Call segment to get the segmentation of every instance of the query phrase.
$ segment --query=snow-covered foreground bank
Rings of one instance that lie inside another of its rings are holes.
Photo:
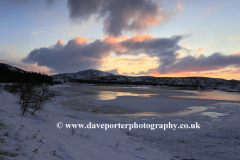
[[[159,159],[167,160],[173,159],[177,160],[184,159],[239,159],[240,155],[240,128],[239,124],[240,114],[240,105],[231,103],[222,103],[201,107],[194,107],[200,111],[185,115],[183,113],[164,116],[157,116],[115,115],[99,114],[82,111],[75,111],[62,106],[57,102],[72,98],[75,93],[64,89],[64,86],[54,86],[53,89],[61,91],[61,95],[57,96],[49,103],[45,106],[43,111],[37,114],[38,118],[30,115],[20,115],[19,105],[16,97],[5,91],[0,94],[0,160],[4,154],[4,159],[95,159]],[[71,129],[66,129],[64,126],[61,130],[56,127],[57,122],[67,123],[88,124],[89,122],[102,124],[103,123],[112,124],[124,123],[153,124],[162,124],[171,122],[177,124],[191,124],[199,122],[201,129],[178,129],[174,130],[170,129],[165,130],[159,129],[154,130],[146,129],[133,129],[130,131],[126,129],[109,129],[106,131],[102,129],[79,129],[72,135]]]
[[[115,129],[106,131],[101,129],[79,129],[71,136],[71,129],[63,128],[59,130],[56,126],[56,122],[71,123],[81,123],[86,124],[90,122],[95,123],[102,123],[101,120],[107,118],[108,116],[93,114],[95,113],[81,112],[77,112],[61,106],[57,104],[58,101],[66,99],[66,95],[55,97],[53,101],[47,104],[42,112],[38,113],[38,117],[34,117],[30,115],[20,115],[19,105],[17,102],[17,98],[5,91],[0,96],[0,129],[0,157],[4,157],[4,160],[7,159],[37,159],[41,160],[46,159],[67,159],[71,160],[86,159],[110,159],[159,159],[159,157],[165,159],[170,159],[170,155],[154,148],[148,147],[142,141],[134,141],[125,133],[119,129]],[[145,151],[139,151],[138,148],[145,148]]]

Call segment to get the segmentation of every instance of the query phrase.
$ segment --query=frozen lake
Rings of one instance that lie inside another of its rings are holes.
[[[100,113],[115,114],[130,114],[141,115],[154,116],[160,114],[186,114],[201,111],[203,110],[205,106],[212,104],[221,103],[240,103],[240,94],[221,91],[185,91],[165,89],[158,88],[138,87],[121,87],[93,86],[70,86],[65,88],[69,92],[71,96],[69,100],[63,101],[62,100],[61,104],[75,110],[84,110],[96,112]]]

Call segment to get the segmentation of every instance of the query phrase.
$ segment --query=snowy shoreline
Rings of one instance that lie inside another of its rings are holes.
[[[99,114],[83,111],[75,111],[60,105],[59,102],[73,97],[74,93],[63,88],[68,86],[58,85],[51,88],[55,90],[61,91],[60,95],[54,98],[51,102],[47,103],[42,112],[38,113],[36,118],[30,115],[21,115],[17,102],[17,98],[4,90],[0,95],[0,125],[1,128],[0,133],[0,158],[5,154],[4,159],[71,159],[151,159],[174,159],[178,160],[183,159],[237,159],[240,155],[236,151],[240,149],[239,125],[237,123],[240,117],[240,104],[221,103],[203,107],[203,110],[189,115],[159,116],[154,117],[123,115],[115,115]],[[111,129],[106,131],[101,129],[78,129],[75,134],[71,137],[71,129],[64,128],[60,129],[56,128],[56,122],[89,124],[89,122],[96,123],[131,123],[135,122],[140,123],[167,123],[170,121],[173,123],[193,123],[198,122],[202,125],[200,130],[154,130],[156,131],[136,129],[130,131],[123,129]],[[116,146],[120,139],[120,145]]]
[[[20,160],[31,159],[37,159],[41,160],[46,159],[107,159],[125,159],[123,158],[132,159],[139,159],[143,158],[148,159],[156,159],[156,155],[160,155],[163,159],[170,159],[170,155],[153,148],[146,152],[141,152],[135,148],[147,148],[147,146],[141,142],[137,142],[130,140],[128,135],[119,129],[109,130],[108,131],[97,129],[99,130],[79,129],[73,136],[69,136],[71,129],[63,128],[59,130],[56,126],[56,122],[71,123],[79,123],[86,124],[90,122],[95,123],[102,123],[100,119],[106,119],[108,116],[85,112],[78,112],[59,105],[57,102],[68,99],[69,93],[62,91],[62,96],[55,97],[50,103],[47,103],[43,110],[36,117],[29,115],[21,115],[17,98],[11,94],[5,91],[3,91],[0,96],[1,104],[0,117],[1,117],[0,121],[2,125],[0,132],[0,158],[9,159],[14,159],[16,158]],[[120,147],[116,147],[116,143],[120,140],[121,139]],[[54,85],[53,89],[59,87]]]

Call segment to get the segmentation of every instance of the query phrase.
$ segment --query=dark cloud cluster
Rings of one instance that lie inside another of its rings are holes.
[[[93,69],[97,69],[97,66],[101,64],[101,60],[103,57],[108,55],[113,48],[113,45],[110,44],[100,40],[97,40],[91,43],[87,43],[83,42],[79,43],[79,39],[74,39],[69,41],[66,45],[63,45],[60,40],[57,44],[56,44],[48,48],[42,48],[36,49],[30,52],[28,56],[22,60],[24,63],[28,63],[32,64],[37,63],[39,67],[40,66],[46,66],[54,70],[51,71],[60,73],[65,72],[75,72],[81,70],[92,68]]]
[[[215,53],[209,56],[205,56],[203,55],[196,57],[190,55],[182,58],[176,61],[170,65],[163,67],[160,65],[156,70],[163,74],[167,73],[171,73],[190,72],[196,72],[209,71],[223,69],[227,67],[240,67],[240,54],[222,55],[224,54],[219,53]]]
[[[102,61],[105,57],[109,56],[111,52],[115,52],[117,55],[128,54],[136,55],[142,53],[147,54],[152,57],[159,57],[162,64],[166,65],[173,62],[176,57],[175,52],[181,48],[178,43],[182,37],[180,36],[174,36],[170,38],[151,38],[140,41],[137,41],[130,38],[126,40],[119,42],[110,42],[106,39],[102,40],[96,40],[92,42],[87,43],[86,39],[80,37],[69,41],[66,45],[63,45],[61,41],[50,47],[46,48],[42,48],[36,49],[30,52],[23,60],[24,63],[28,63],[32,64],[36,63],[40,66],[45,66],[53,69],[52,73],[53,72],[59,72],[57,73],[66,72],[75,72],[81,70],[92,68],[95,69],[103,63]]]
[[[148,28],[149,26],[158,24],[162,19],[162,21],[167,19],[167,15],[161,7],[160,1],[146,0],[68,0],[68,7],[70,11],[70,17],[75,20],[77,19],[81,21],[86,21],[92,16],[96,16],[96,19],[104,19],[104,27],[103,29],[106,34],[113,36],[120,36],[123,31],[140,31]]]

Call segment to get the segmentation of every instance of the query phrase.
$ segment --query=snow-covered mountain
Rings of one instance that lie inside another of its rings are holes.
[[[86,70],[80,71],[76,73],[66,73],[54,75],[51,77],[58,78],[95,78],[109,76],[113,76],[115,75],[107,72],[106,72],[98,70],[88,69],[90,70]]]

